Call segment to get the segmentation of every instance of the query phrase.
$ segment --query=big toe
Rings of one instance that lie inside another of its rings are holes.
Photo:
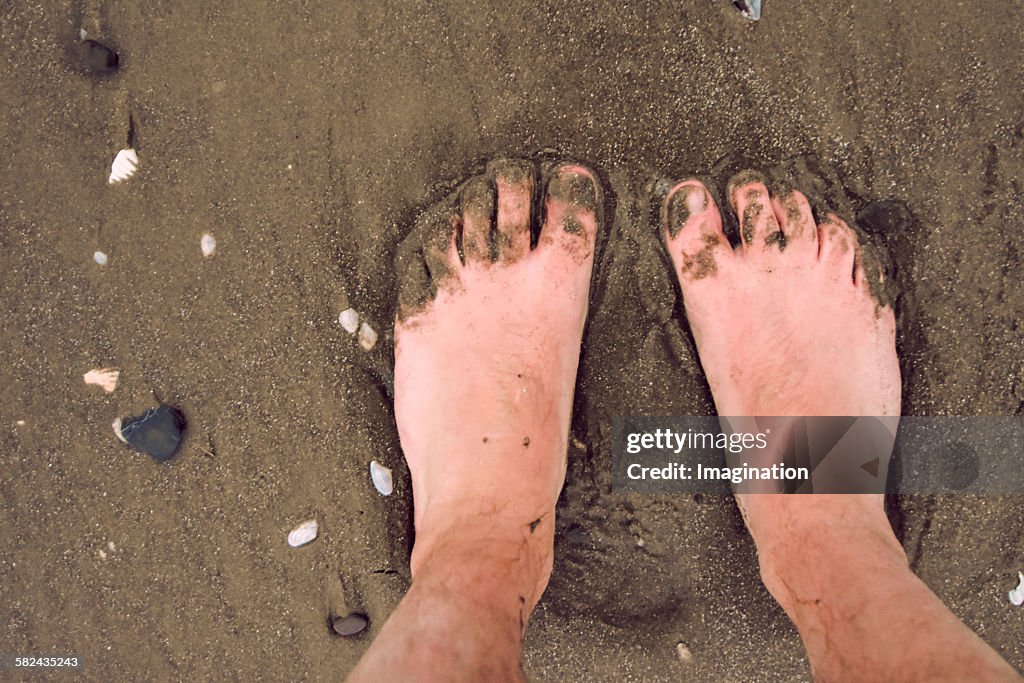
[[[537,248],[547,260],[566,260],[579,266],[592,261],[597,233],[601,222],[603,205],[601,187],[595,175],[588,168],[575,164],[563,164],[554,168],[549,177],[543,201],[543,221],[538,239]]]
[[[733,259],[732,249],[722,230],[722,218],[711,194],[703,184],[696,180],[688,180],[674,186],[667,194],[662,209],[662,221],[663,237],[681,285],[687,287],[716,274]]]

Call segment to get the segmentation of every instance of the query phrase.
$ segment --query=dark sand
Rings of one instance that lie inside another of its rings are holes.
[[[554,148],[606,173],[615,218],[596,287],[581,368],[569,475],[560,510],[555,576],[531,624],[525,659],[531,678],[554,681],[790,681],[810,678],[796,633],[759,584],[753,548],[731,499],[612,495],[610,487],[610,418],[617,414],[704,413],[713,409],[656,240],[645,222],[642,184],[657,174],[679,177],[745,161],[759,167],[810,156],[845,186],[855,211],[874,199],[906,200],[916,220],[885,236],[905,288],[900,308],[906,414],[1021,414],[1024,410],[1023,180],[1024,176],[1024,14],[1018,2],[767,2],[761,23],[746,22],[725,2],[364,3],[223,2],[202,11],[182,3],[88,2],[7,3],[0,11],[0,321],[0,440],[0,653],[78,653],[90,680],[321,680],[342,678],[366,648],[407,586],[411,497],[386,388],[394,294],[393,257],[419,211],[483,158]],[[920,497],[893,500],[893,516],[915,570],[959,616],[1018,668],[1024,666],[1023,613],[1005,598],[1024,559],[1021,498]],[[176,460],[161,466],[115,441],[109,423],[157,399],[180,405],[191,425]],[[124,68],[109,78],[87,76],[73,59],[78,27],[121,51]],[[142,166],[135,179],[114,188],[105,184],[111,158],[125,143],[131,116]],[[336,316],[351,304],[381,331],[382,344],[367,355],[338,327]],[[329,634],[327,616],[354,610],[370,614],[371,631],[349,641]],[[121,385],[111,396],[81,382],[84,371],[105,365],[122,369]],[[396,495],[380,498],[366,476],[371,457],[395,468]],[[312,515],[322,523],[318,541],[297,551],[285,545],[287,530]],[[216,235],[219,252],[207,261],[198,252],[202,231]],[[693,664],[678,661],[678,641],[689,643]],[[91,261],[96,248],[111,255],[105,270]]]

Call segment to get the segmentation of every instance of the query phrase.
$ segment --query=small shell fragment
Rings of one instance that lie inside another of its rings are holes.
[[[679,642],[676,647],[677,655],[680,660],[685,663],[692,663],[694,657],[692,651],[685,642]]]
[[[352,308],[348,308],[340,313],[338,320],[343,329],[350,334],[355,334],[359,327],[359,314]]]
[[[1018,572],[1019,583],[1013,590],[1009,591],[1008,596],[1011,603],[1016,606],[1024,605],[1024,572]]]
[[[316,539],[318,532],[318,522],[314,519],[310,519],[300,524],[291,531],[288,535],[288,544],[292,547],[300,547]]]
[[[101,266],[105,266],[108,261],[108,255],[101,251],[95,251],[93,257],[94,261]]]
[[[131,148],[119,150],[111,166],[111,172],[108,181],[109,184],[115,184],[126,180],[135,174],[139,164],[139,160],[135,150]]]
[[[387,496],[394,491],[392,471],[374,460],[370,464],[370,474],[373,484],[380,494]]]
[[[112,422],[112,427],[117,438],[124,443],[127,444],[128,442],[122,433],[122,418],[117,418]]]
[[[360,325],[358,336],[358,340],[360,345],[364,350],[369,351],[373,349],[378,339],[378,335],[376,331],[365,322]]]
[[[109,393],[113,392],[116,388],[119,377],[119,370],[112,368],[106,368],[102,369],[93,369],[84,374],[83,378],[86,384],[96,385],[101,387],[105,392]]]
[[[209,257],[213,255],[216,249],[216,239],[209,233],[203,233],[200,243],[201,251],[204,257]]]

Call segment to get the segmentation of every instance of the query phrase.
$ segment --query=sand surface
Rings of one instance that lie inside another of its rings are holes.
[[[529,675],[540,681],[809,681],[796,632],[759,584],[753,548],[731,498],[618,496],[610,493],[610,424],[616,414],[705,414],[713,406],[646,211],[645,182],[700,173],[719,183],[730,169],[809,159],[843,187],[854,213],[876,199],[905,200],[914,219],[878,237],[891,251],[904,290],[898,308],[906,414],[1021,414],[1024,410],[1024,218],[1021,199],[1024,174],[1024,13],[1019,2],[767,2],[761,22],[745,22],[727,2],[300,2],[140,3],[83,1],[5,4],[0,10],[0,603],[0,653],[77,653],[89,680],[338,680],[355,664],[408,584],[411,495],[388,394],[396,250],[419,211],[485,158],[551,149],[594,165],[607,181],[612,214],[584,343],[567,485],[560,505],[554,578],[532,621],[524,659]],[[917,497],[891,501],[892,516],[915,570],[959,616],[1018,668],[1024,667],[1023,613],[1005,598],[1024,559],[1022,498]],[[179,405],[190,423],[177,459],[161,466],[117,442],[109,425],[158,401]],[[121,52],[122,69],[104,78],[84,72],[74,46],[81,27]],[[142,168],[127,184],[106,186],[111,159],[128,141],[130,121]],[[381,334],[368,354],[337,325],[337,314],[351,305]],[[331,635],[327,618],[352,611],[368,613],[372,628],[355,640]],[[310,516],[320,520],[320,538],[301,550],[285,545],[287,530]],[[395,470],[396,493],[384,499],[371,486],[366,467],[374,458]],[[120,367],[120,386],[109,395],[81,380],[94,367]],[[217,255],[204,260],[198,242],[205,231],[217,238]],[[678,661],[679,641],[688,643],[694,662]],[[96,249],[110,255],[104,269],[92,262]]]

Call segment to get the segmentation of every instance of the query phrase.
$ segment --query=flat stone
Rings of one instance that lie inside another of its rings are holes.
[[[121,421],[119,435],[129,446],[148,455],[158,462],[163,462],[171,458],[178,450],[186,424],[183,414],[177,408],[164,404],[150,409],[140,416],[129,417]]]
[[[333,631],[337,634],[344,637],[349,637],[357,635],[365,630],[369,624],[369,620],[367,616],[356,613],[345,616],[336,616],[332,618],[331,626]]]

